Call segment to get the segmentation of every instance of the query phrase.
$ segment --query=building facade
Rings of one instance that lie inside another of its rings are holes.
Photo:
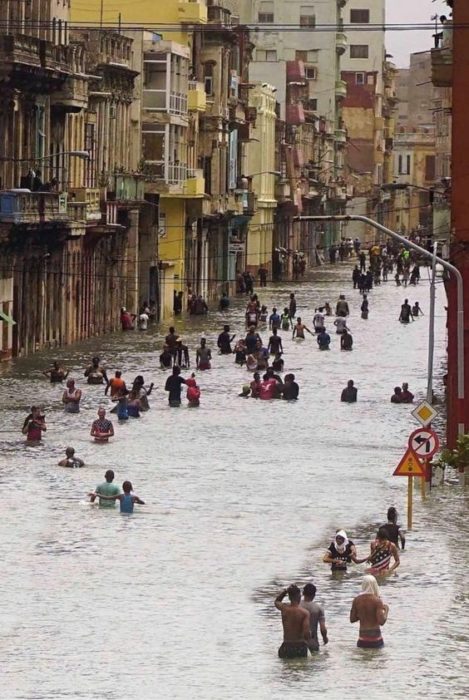
[[[132,103],[135,72],[131,67],[132,41],[114,32],[93,31],[85,35],[70,31],[68,22],[69,2],[33,3],[30,8],[34,15],[16,13],[20,3],[3,3],[0,36],[2,100],[0,111],[3,145],[0,167],[0,242],[2,258],[1,308],[8,320],[3,319],[1,356],[25,355],[46,347],[54,347],[119,328],[120,307],[127,304],[135,309],[140,297],[149,292],[147,284],[141,289],[138,265],[138,217],[143,191],[132,174],[129,117]]]

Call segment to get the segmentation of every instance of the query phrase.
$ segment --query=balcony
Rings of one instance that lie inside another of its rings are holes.
[[[50,91],[50,89],[59,88],[66,76],[72,72],[69,65],[65,60],[61,62],[61,47],[54,46],[37,38],[18,34],[7,34],[0,36],[0,83],[8,82],[10,87],[30,90],[33,83],[37,92]]]
[[[144,88],[143,93],[143,109],[156,112],[163,112],[175,115],[187,115],[188,101],[187,95],[178,92],[170,91],[168,96],[165,89],[156,89]]]
[[[205,112],[207,103],[206,96],[205,88],[203,83],[195,81],[189,81],[188,93],[187,98],[187,107],[189,111],[196,111]]]
[[[431,74],[432,82],[435,87],[452,87],[453,63],[453,52],[452,47],[446,47],[442,48],[436,48],[431,50]]]
[[[286,79],[288,85],[306,85],[307,82],[306,79],[305,67],[303,61],[299,60],[290,60],[286,62]]]
[[[11,190],[0,192],[0,222],[21,225],[40,225],[64,222],[68,220],[67,205],[67,195],[63,193],[43,192],[32,192],[28,190]]]
[[[51,107],[61,109],[66,112],[73,113],[79,112],[88,105],[88,95],[87,82],[85,79],[71,76],[62,84],[61,88],[51,95]]]
[[[178,21],[184,24],[203,24],[207,23],[207,8],[205,3],[190,0],[183,2],[178,2],[176,5],[178,13]]]
[[[346,81],[342,80],[337,80],[335,86],[335,94],[337,99],[341,100],[346,98],[347,94],[347,85]]]
[[[111,200],[121,203],[141,202],[144,201],[144,180],[143,176],[117,173],[111,179],[113,190],[108,193]]]
[[[74,188],[69,191],[69,209],[77,215],[84,216],[84,220],[87,222],[98,222],[102,220],[102,215],[100,203],[100,192],[99,188]]]
[[[205,191],[205,181],[202,169],[190,170],[190,168],[187,172],[187,178],[184,183],[184,195],[190,198],[199,198],[204,197]]]
[[[339,55],[343,55],[346,51],[348,43],[346,34],[341,31],[336,33],[336,51]]]
[[[339,128],[335,130],[335,141],[340,144],[346,144],[347,142],[347,130],[342,128]]]
[[[149,177],[154,182],[161,184],[183,186],[188,178],[188,169],[187,164],[183,164],[176,162],[171,162],[165,163],[165,161],[147,160],[145,162],[145,175]],[[150,189],[147,186],[146,191],[150,191]]]

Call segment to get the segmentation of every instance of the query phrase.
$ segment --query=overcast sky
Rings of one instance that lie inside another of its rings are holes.
[[[429,22],[432,15],[449,14],[449,7],[441,0],[403,0],[387,0],[387,23],[406,23],[410,24],[415,23]],[[387,32],[386,43],[387,52],[393,55],[393,60],[398,67],[407,67],[409,63],[409,54],[415,52],[430,49],[433,45],[432,32],[402,31]]]

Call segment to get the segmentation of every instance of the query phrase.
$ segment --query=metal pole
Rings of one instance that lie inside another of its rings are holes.
[[[361,221],[377,229],[398,240],[404,245],[415,250],[425,257],[434,259],[436,263],[440,264],[455,276],[457,285],[457,398],[461,404],[465,398],[465,393],[464,378],[465,374],[464,361],[464,311],[463,278],[460,271],[453,265],[447,261],[439,257],[406,238],[400,234],[365,216],[359,215],[336,215],[332,216],[318,215],[311,215],[309,216],[301,216],[295,217],[296,220],[325,221]],[[458,434],[463,435],[465,432],[465,426],[464,422],[458,422]]]
[[[432,269],[430,287],[429,323],[429,335],[428,358],[427,381],[427,400],[431,405],[433,396],[433,370],[434,348],[435,306],[435,299],[436,261],[436,242],[433,246]]]

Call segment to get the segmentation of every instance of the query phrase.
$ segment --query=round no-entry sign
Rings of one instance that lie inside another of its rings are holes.
[[[429,459],[436,453],[439,448],[439,439],[436,433],[432,430],[428,428],[419,428],[412,433],[409,437],[408,446],[412,448],[417,455],[422,458]]]

